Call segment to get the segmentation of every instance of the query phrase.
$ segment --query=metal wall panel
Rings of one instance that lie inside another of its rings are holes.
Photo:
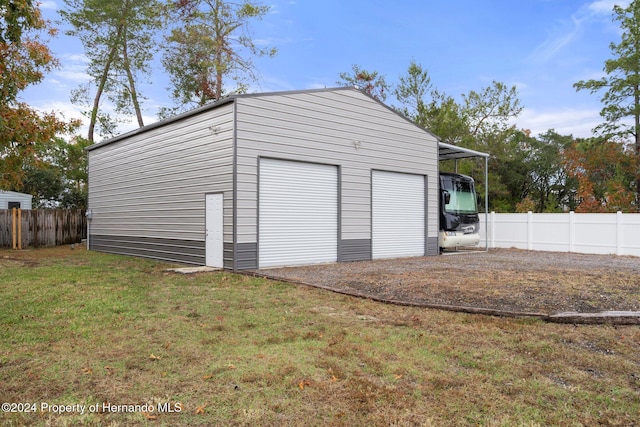
[[[224,193],[224,240],[227,247],[233,244],[233,166],[234,103],[228,104],[160,126],[152,126],[89,151],[89,208],[93,214],[90,224],[90,234],[101,238],[90,243],[94,249],[154,257],[154,252],[149,248],[135,247],[145,241],[157,242],[158,258],[170,260],[185,262],[205,262],[199,253],[190,258],[184,254],[198,241],[204,249],[205,233],[205,193]],[[164,244],[168,242],[190,241],[183,250],[179,244]],[[121,236],[127,236],[124,242]]]
[[[237,101],[237,199],[238,215],[237,234],[238,242],[255,242],[259,240],[257,222],[258,198],[258,157],[267,156],[306,162],[313,162],[340,165],[340,216],[340,242],[350,241],[361,242],[371,241],[371,170],[376,169],[435,176],[438,172],[438,145],[435,137],[378,102],[357,90],[343,88],[334,90],[271,94],[260,96],[238,97]],[[437,237],[437,179],[428,181],[428,234]],[[369,259],[372,251],[364,244],[349,246],[348,259]]]
[[[425,255],[425,177],[421,175],[399,173],[380,171],[373,171],[372,176],[372,255],[374,259]]]
[[[260,268],[287,265],[301,265],[337,261],[338,219],[338,167],[327,165],[261,158],[259,170],[259,264]]]

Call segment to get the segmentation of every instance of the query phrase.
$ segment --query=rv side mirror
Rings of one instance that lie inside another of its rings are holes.
[[[451,197],[449,192],[447,190],[443,190],[443,201],[445,205],[449,204],[450,202]]]

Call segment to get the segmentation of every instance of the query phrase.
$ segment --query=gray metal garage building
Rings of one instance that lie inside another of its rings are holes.
[[[89,147],[89,249],[237,270],[292,265],[438,254],[438,138],[354,87],[232,96],[195,110]]]

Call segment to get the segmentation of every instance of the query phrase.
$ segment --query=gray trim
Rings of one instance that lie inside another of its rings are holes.
[[[374,215],[373,208],[373,174],[375,169],[371,168],[369,172],[369,219],[369,252],[371,255],[371,259],[373,259],[373,219]]]
[[[126,255],[136,256],[155,259],[165,261],[200,265],[204,265],[205,261],[205,241],[200,241],[156,238],[125,236],[98,235],[90,235],[90,250]]]
[[[256,228],[256,268],[260,267],[260,207],[261,197],[260,193],[261,175],[261,160],[262,158],[259,154],[256,158],[256,210],[255,214]]]
[[[429,237],[427,240],[427,245],[426,256],[435,256],[439,255],[439,245],[438,238],[437,236],[435,237]]]
[[[352,239],[348,240],[340,240],[340,250],[338,260],[338,262],[361,261],[367,261],[372,259],[372,244],[371,239]]]
[[[247,270],[258,269],[258,246],[257,241],[253,243],[242,243],[236,244],[235,249],[234,265],[235,264],[234,270]]]
[[[336,242],[337,246],[336,250],[337,250],[336,258],[339,263],[341,261],[342,245],[342,187],[342,165],[337,165],[337,197],[337,238]]]
[[[230,270],[234,270],[234,244],[226,242],[223,245],[223,261],[224,269]]]
[[[424,255],[427,255],[429,251],[429,234],[428,229],[429,224],[428,203],[428,197],[429,195],[428,190],[428,186],[429,182],[428,175],[424,175],[424,214],[425,216],[424,220],[424,224],[425,228],[424,233],[425,242]]]
[[[232,270],[236,271],[237,267],[235,252],[237,248],[237,225],[238,221],[237,196],[237,157],[238,159],[237,150],[237,103],[234,103],[233,110],[233,118],[232,155],[232,195],[233,199],[232,206],[232,243],[233,247],[232,264]]]

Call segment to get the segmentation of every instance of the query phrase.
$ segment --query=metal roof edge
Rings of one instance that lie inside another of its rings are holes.
[[[231,95],[229,96],[211,103],[179,114],[170,118],[164,119],[114,137],[91,145],[85,148],[86,151],[91,151],[116,142],[128,138],[172,123],[197,114],[220,107],[221,106],[235,101],[236,95]]]
[[[440,160],[473,157],[487,157],[491,156],[487,153],[477,151],[439,141],[439,151],[443,150],[448,150],[452,153],[446,154],[445,153],[445,157],[442,157],[442,154],[439,154]]]

